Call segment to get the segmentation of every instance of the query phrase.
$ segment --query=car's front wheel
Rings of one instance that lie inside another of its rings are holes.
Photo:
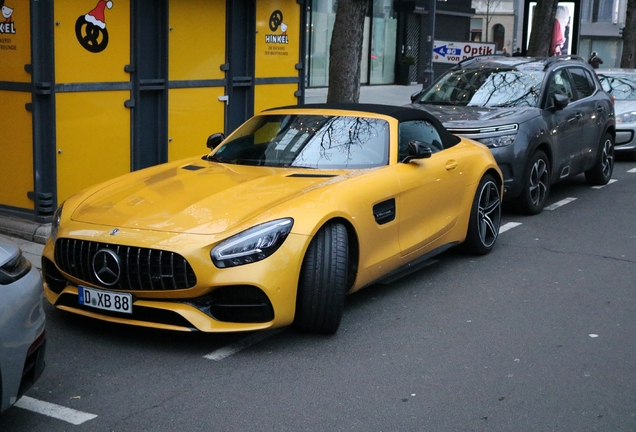
[[[595,165],[590,170],[585,172],[586,181],[591,185],[606,185],[612,177],[614,164],[614,141],[612,135],[609,133],[605,133],[602,141],[600,145],[599,151]]]
[[[525,179],[522,193],[517,202],[519,208],[524,214],[533,215],[540,213],[544,208],[550,189],[550,168],[549,161],[545,153],[538,149],[529,160],[525,172]]]
[[[315,333],[335,333],[339,326],[344,309],[345,297],[347,286],[349,253],[347,228],[340,223],[332,222],[322,227],[312,240],[304,257],[300,274],[296,305],[296,312],[294,324],[299,330]]]
[[[483,255],[489,252],[494,246],[498,236],[501,222],[501,192],[499,184],[492,176],[488,174],[483,177],[478,186],[472,206],[467,236],[464,244],[467,251],[479,255]]]

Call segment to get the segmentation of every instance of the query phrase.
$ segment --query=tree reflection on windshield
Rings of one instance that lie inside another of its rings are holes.
[[[261,115],[253,118],[240,128],[232,138],[215,152],[214,157],[226,163],[249,165],[284,167],[299,167],[320,169],[369,168],[388,164],[389,141],[389,125],[385,120],[362,117],[314,115]]]
[[[611,74],[597,73],[603,88],[605,90],[617,100],[636,100],[636,74]]]
[[[512,107],[527,106],[534,107],[539,106],[540,88],[544,75],[543,71],[523,71],[511,69],[491,68],[481,68],[457,71],[450,73],[428,90],[421,98],[421,102],[443,105],[460,105],[482,107]]]

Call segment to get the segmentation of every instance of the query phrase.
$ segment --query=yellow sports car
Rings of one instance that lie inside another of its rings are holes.
[[[253,117],[226,138],[217,133],[208,139],[209,155],[160,165],[122,176],[71,197],[56,211],[50,238],[44,250],[42,265],[47,300],[59,309],[106,321],[173,330],[217,332],[261,330],[293,324],[306,332],[333,333],[339,328],[346,295],[385,278],[393,278],[420,262],[460,243],[471,253],[484,254],[492,249],[498,236],[501,217],[502,176],[488,148],[476,142],[449,134],[435,118],[423,110],[393,106],[357,104],[319,104],[271,109]]]

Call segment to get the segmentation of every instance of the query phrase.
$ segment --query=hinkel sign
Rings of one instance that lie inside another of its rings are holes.
[[[465,59],[478,55],[492,55],[496,54],[496,47],[494,43],[455,42],[441,41],[434,41],[433,54],[433,62],[440,63],[457,63]]]

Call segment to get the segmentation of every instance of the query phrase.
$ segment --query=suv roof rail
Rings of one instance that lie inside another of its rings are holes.
[[[495,58],[493,57],[500,58],[507,58],[509,57],[502,54],[487,54],[483,55],[478,55],[470,57],[460,61],[456,66],[460,66],[466,63],[471,62],[477,60],[481,58]]]
[[[568,54],[569,55],[561,55],[549,57],[545,60],[544,65],[544,69],[548,68],[551,65],[556,62],[566,60],[576,60],[580,61],[584,63],[586,62],[584,58],[580,56],[576,55],[572,55]]]

